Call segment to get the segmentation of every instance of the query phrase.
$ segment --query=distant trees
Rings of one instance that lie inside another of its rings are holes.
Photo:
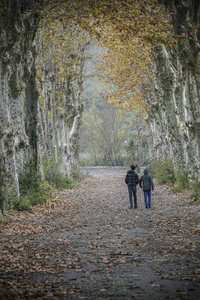
[[[122,115],[118,113],[119,111],[116,107],[103,101],[100,107],[94,101],[89,109],[84,111],[80,131],[80,163],[83,165],[109,165],[113,166],[120,165],[127,165],[137,161],[138,165],[147,163],[148,157],[148,146],[145,128],[145,123],[143,119],[135,114],[127,113]]]
[[[89,110],[84,113],[83,118],[82,131],[81,129],[82,143],[81,148],[91,156],[95,165],[99,164],[108,165],[120,165],[123,163],[122,160],[125,153],[124,146],[126,145],[126,141],[128,137],[128,131],[130,124],[125,121],[123,117],[118,117],[116,114],[117,109],[113,106],[106,103],[104,103],[100,109],[93,105]]]
[[[39,109],[38,113],[41,121],[40,128],[40,135],[38,135],[38,160],[40,171],[43,174],[43,167],[40,163],[45,160],[47,162],[53,156],[59,172],[71,178],[73,171],[78,170],[78,128],[80,119],[82,115],[83,107],[81,100],[83,71],[85,56],[84,52],[89,40],[88,33],[72,22],[67,26],[64,20],[56,16],[61,13],[60,10],[55,14],[55,19],[47,23],[46,19],[41,22],[41,27],[38,31],[35,39],[35,43],[37,52],[36,66],[37,72],[37,86],[39,93]]]

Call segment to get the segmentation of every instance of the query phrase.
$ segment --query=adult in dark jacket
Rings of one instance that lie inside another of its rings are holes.
[[[144,170],[144,175],[140,178],[139,183],[141,189],[143,187],[144,196],[145,206],[147,208],[151,208],[151,190],[154,190],[154,185],[152,176],[149,174],[149,170],[147,169]]]
[[[133,208],[133,205],[132,196],[133,194],[134,200],[134,208],[137,208],[137,191],[136,186],[139,182],[139,177],[135,170],[137,168],[137,164],[133,164],[132,166],[131,164],[131,170],[128,171],[125,178],[125,182],[128,186],[129,195],[130,207],[128,208]]]

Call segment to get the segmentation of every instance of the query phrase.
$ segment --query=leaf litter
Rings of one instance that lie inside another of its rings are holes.
[[[164,186],[157,186],[152,194],[152,209],[145,209],[142,191],[138,187],[138,209],[129,209],[128,192],[124,179],[127,169],[115,167],[116,168],[91,168],[88,176],[77,188],[60,192],[58,196],[60,200],[56,206],[53,213],[49,215],[45,205],[34,206],[31,212],[9,212],[12,223],[0,225],[1,243],[0,250],[0,299],[126,299],[199,299],[200,291],[200,241],[199,237],[200,229],[199,221],[200,203],[191,203],[187,197],[181,194],[174,195]]]

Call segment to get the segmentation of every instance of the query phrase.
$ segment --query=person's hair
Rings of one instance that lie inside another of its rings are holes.
[[[134,170],[135,170],[135,166],[131,165],[131,169]]]

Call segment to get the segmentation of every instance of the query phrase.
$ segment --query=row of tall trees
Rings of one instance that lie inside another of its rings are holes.
[[[100,66],[106,82],[112,82],[107,99],[123,109],[138,109],[147,116],[151,154],[154,156],[171,154],[178,168],[189,166],[192,176],[198,177],[200,168],[199,153],[199,63],[199,0],[160,1],[151,0],[114,0],[110,1],[78,0],[71,1],[49,0],[0,0],[0,104],[0,132],[1,178],[5,200],[9,186],[15,195],[20,196],[19,175],[27,161],[33,161],[43,177],[42,159],[48,161],[53,154],[57,163],[60,159],[60,170],[69,176],[77,164],[72,157],[76,158],[78,137],[77,130],[82,111],[80,100],[82,84],[83,51],[88,42],[88,35],[93,36],[107,49],[107,53],[103,58],[104,65]],[[38,61],[35,65],[36,53],[38,53]]]
[[[91,105],[84,110],[80,130],[80,165],[99,165],[122,166],[131,164],[135,160],[138,165],[148,163],[148,143],[145,128],[145,122],[143,116],[138,116],[136,112],[133,111],[129,112],[122,112],[115,106],[99,99],[97,103],[94,99]]]
[[[119,121],[123,138],[120,143],[120,150],[116,146],[116,151],[119,155],[117,160],[113,161],[110,158],[108,164],[117,164],[129,163],[136,160],[139,166],[141,162],[147,162],[147,127],[144,122],[138,121],[147,117],[149,109],[148,98],[150,97],[151,85],[151,80],[155,76],[151,53],[156,43],[159,47],[163,42],[170,48],[175,42],[172,36],[172,26],[169,22],[169,16],[165,11],[164,6],[158,5],[157,1],[114,1],[110,3],[103,1],[98,3],[93,3],[96,10],[92,12],[96,17],[93,23],[94,27],[90,29],[90,23],[87,27],[97,37],[97,42],[104,50],[99,53],[99,60],[96,65],[97,72],[100,76],[100,80],[105,82],[108,88],[101,94],[101,98],[109,103],[114,105],[119,109],[124,112],[130,111],[133,117],[131,124],[122,126],[123,122],[127,117],[126,115]],[[95,152],[95,156],[105,153],[102,149],[105,142],[101,141],[97,133],[94,136],[95,128],[92,128],[93,134],[93,145],[96,137],[96,143],[102,145]],[[108,122],[101,117],[99,112],[95,112],[100,118],[99,122],[107,123],[106,130],[109,136],[108,129],[109,127]],[[132,151],[124,144],[127,142],[132,146]],[[100,125],[94,117],[93,122],[97,124],[100,132]],[[89,128],[90,121],[86,121],[85,124]],[[101,163],[105,164],[106,160],[101,160]],[[140,116],[140,118],[134,116],[136,115]],[[125,150],[129,149],[129,153]],[[113,128],[115,127],[113,122]]]
[[[93,158],[93,164],[96,165],[102,164],[105,165],[112,165],[116,166],[121,164],[124,150],[124,147],[123,147],[128,139],[128,130],[129,124],[122,118],[117,118],[116,111],[118,110],[113,106],[105,103],[100,109],[93,104],[89,110],[83,115],[83,124],[81,134],[81,147],[85,153],[87,158],[87,154]]]
[[[52,177],[52,168],[64,175],[71,178],[74,171],[78,170],[78,128],[83,108],[81,101],[83,67],[84,61],[84,51],[88,41],[88,34],[76,23],[71,20],[74,10],[69,2],[64,3],[64,7],[52,1],[6,1],[0,1],[0,78],[0,102],[1,106],[0,125],[1,137],[0,141],[1,165],[1,213],[8,202],[8,194],[20,197],[20,191],[19,178],[29,163],[38,171],[44,180]],[[68,18],[66,12],[70,13]]]
[[[82,114],[83,108],[81,100],[83,73],[83,68],[85,59],[84,52],[89,41],[89,37],[87,33],[77,25],[71,23],[66,25],[63,19],[56,18],[55,20],[47,24],[47,20],[43,19],[34,41],[36,48],[37,55],[36,62],[36,71],[37,77],[36,79],[37,89],[39,93],[38,110],[38,114],[41,120],[38,137],[38,167],[41,173],[43,173],[43,167],[42,162],[48,163],[48,159],[53,156],[58,169],[61,173],[66,175],[71,179],[73,171],[78,170],[78,141],[77,134],[80,119]],[[62,12],[59,9],[59,14]]]
[[[107,49],[107,53],[103,55],[101,69],[106,83],[111,83],[109,93],[103,98],[123,109],[135,109],[145,116],[147,124],[149,146],[151,159],[171,157],[175,168],[181,172],[188,168],[190,178],[199,180],[200,164],[199,156],[200,148],[199,122],[200,98],[199,92],[200,88],[199,74],[200,4],[197,0],[177,1],[171,0],[169,1],[131,1],[113,2],[118,6],[112,10],[110,4],[104,3],[104,7],[100,9],[100,3],[96,4],[96,8],[100,10],[99,15],[107,13],[106,18],[96,19],[97,28],[95,28],[99,40]]]

